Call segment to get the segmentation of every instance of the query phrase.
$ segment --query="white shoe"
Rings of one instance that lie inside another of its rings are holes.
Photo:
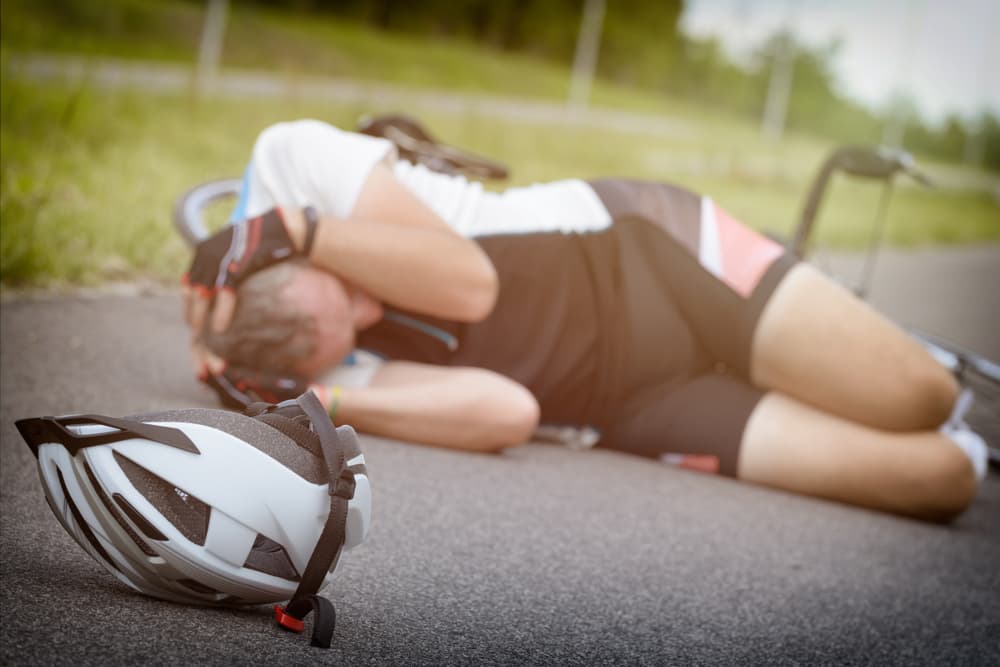
[[[987,471],[989,454],[987,445],[984,439],[969,428],[959,429],[944,427],[941,432],[956,444],[969,458],[972,464],[977,480],[981,482],[984,478]]]
[[[989,462],[989,449],[984,439],[970,428],[964,418],[971,407],[974,399],[972,391],[968,388],[964,388],[958,396],[952,413],[947,422],[941,427],[940,432],[953,441],[969,458],[972,463],[977,480],[982,481],[986,474]]]

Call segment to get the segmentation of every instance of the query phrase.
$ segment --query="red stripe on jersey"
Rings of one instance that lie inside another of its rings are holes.
[[[783,246],[757,232],[733,217],[720,207],[713,204],[720,242],[722,259],[722,279],[732,288],[746,298],[750,296],[769,266],[785,252]]]

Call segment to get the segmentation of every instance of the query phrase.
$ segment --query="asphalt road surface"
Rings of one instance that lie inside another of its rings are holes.
[[[328,593],[336,602],[339,621],[331,650],[309,648],[308,639],[277,629],[266,606],[231,611],[180,606],[138,596],[115,582],[66,535],[45,506],[33,459],[12,426],[15,418],[82,411],[118,415],[183,406],[215,407],[213,396],[191,379],[177,294],[148,295],[46,296],[5,301],[0,318],[2,404],[0,408],[0,661],[4,664],[448,664],[1000,664],[1000,475],[989,476],[972,508],[950,526],[933,525],[767,490],[602,450],[575,452],[553,445],[531,445],[494,456],[449,452],[367,437],[363,441],[375,489],[375,523],[368,542],[345,556]],[[1000,311],[962,321],[962,306],[945,303],[932,312],[983,352],[995,333],[976,329]],[[947,254],[935,253],[935,289],[946,292]],[[966,283],[963,294],[973,293],[995,302],[995,290]]]

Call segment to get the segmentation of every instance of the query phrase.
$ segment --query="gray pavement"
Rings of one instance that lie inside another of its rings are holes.
[[[177,294],[126,295],[99,294],[7,299],[0,310],[0,660],[4,664],[317,664],[1000,664],[1000,476],[989,476],[972,508],[950,526],[931,525],[745,485],[606,451],[573,452],[555,445],[531,445],[494,456],[449,452],[368,437],[362,439],[376,488],[375,524],[369,541],[346,556],[330,589],[339,613],[333,649],[324,652],[274,626],[266,606],[230,611],[172,605],[135,595],[114,581],[63,532],[45,505],[31,455],[13,428],[14,418],[85,411],[116,415],[182,406],[214,406],[214,398],[190,377]],[[941,303],[904,312],[952,312],[951,316],[918,324],[948,326],[972,347],[995,344],[995,320],[976,313],[996,302],[994,272],[970,270],[980,250],[891,255],[883,270],[897,268],[919,295],[909,300],[948,298],[950,288],[985,299],[975,306]],[[931,282],[921,288],[919,266],[934,266]],[[995,247],[982,260],[996,272]]]
[[[867,298],[879,310],[906,328],[934,335],[1000,363],[1000,244],[966,247],[931,247],[915,249],[885,249],[877,257]],[[840,253],[825,253],[816,258],[816,264],[850,288],[858,285],[864,273],[865,256],[856,254]]]

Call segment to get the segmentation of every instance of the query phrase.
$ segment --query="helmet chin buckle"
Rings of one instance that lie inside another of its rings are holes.
[[[304,618],[313,612],[313,630],[311,640],[311,645],[321,648],[329,648],[336,620],[335,608],[329,600],[316,594],[310,595],[293,598],[286,607],[275,605],[275,620],[282,627],[300,634],[304,628]]]
[[[284,606],[276,604],[274,608],[276,622],[284,628],[297,633],[301,633],[304,628],[304,620],[295,617],[287,613]]]
[[[348,501],[354,498],[357,484],[354,472],[348,468],[344,468],[334,482],[329,485],[329,495],[338,497]]]

